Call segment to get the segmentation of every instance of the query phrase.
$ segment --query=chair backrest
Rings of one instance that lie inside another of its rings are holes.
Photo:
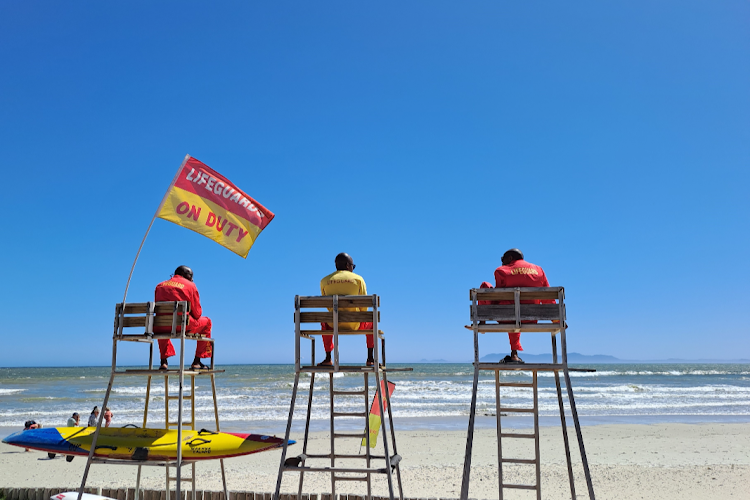
[[[482,288],[470,290],[470,315],[473,325],[480,331],[541,331],[545,332],[558,331],[565,326],[564,287],[518,287],[516,288]],[[485,324],[493,321],[503,324]]]
[[[380,322],[379,299],[378,295],[351,296],[340,295],[336,296],[296,296],[295,301],[295,323],[299,329],[301,324],[312,323],[328,323],[332,325],[348,323],[373,322],[374,314],[378,314],[376,319]],[[365,333],[351,330],[340,330],[340,333],[352,334]],[[341,310],[349,308],[358,308],[363,309],[372,308],[371,310],[355,311]],[[327,309],[323,311],[309,311],[309,309]],[[319,325],[315,330],[320,330]]]
[[[187,327],[189,320],[190,303],[186,301],[166,301],[164,302],[125,303],[124,308],[122,303],[116,304],[114,326],[116,336],[128,336],[122,333],[124,328],[144,328],[143,333],[138,335],[153,335],[155,327],[169,328],[173,334],[181,332],[183,327]]]

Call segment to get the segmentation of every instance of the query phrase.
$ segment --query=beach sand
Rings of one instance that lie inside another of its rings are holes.
[[[750,424],[678,424],[626,425],[619,424],[582,427],[597,499],[750,499]],[[405,497],[417,498],[457,498],[460,492],[466,431],[397,431],[398,452],[404,457],[401,466]],[[79,457],[69,464],[60,456],[50,461],[42,451],[25,453],[22,449],[0,445],[0,487],[50,487],[79,485],[86,459]],[[225,460],[229,490],[271,492],[275,488],[280,452],[275,451]],[[561,431],[554,427],[542,427],[540,445],[542,460],[542,492],[545,499],[570,498]],[[496,442],[493,431],[482,429],[475,434],[470,497],[481,499],[498,497],[497,485]],[[133,487],[137,467],[94,465],[87,485],[107,487]],[[198,488],[205,490],[220,490],[221,484],[218,461],[197,464]],[[503,440],[505,457],[528,458],[533,457],[533,440]],[[534,483],[534,465],[506,466],[504,470],[506,483]],[[570,432],[578,498],[588,498],[574,431]],[[306,474],[304,491],[314,493],[330,492],[330,476],[326,474]],[[164,486],[164,471],[159,467],[144,468],[143,487],[156,489]],[[328,433],[318,432],[311,435],[308,453],[324,452],[328,444]],[[337,492],[364,493],[364,486],[360,483],[338,483]],[[506,490],[506,499],[535,499],[532,491]],[[281,490],[296,493],[297,474],[287,473]],[[387,495],[386,479],[378,477],[374,482],[374,494]],[[359,444],[350,442],[345,446],[341,442],[339,452],[358,453]],[[301,453],[301,445],[297,444],[289,450],[291,457]]]

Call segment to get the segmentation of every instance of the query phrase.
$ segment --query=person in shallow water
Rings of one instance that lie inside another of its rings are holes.
[[[202,316],[202,311],[199,294],[196,286],[193,282],[193,270],[186,266],[179,266],[170,279],[158,284],[155,290],[155,301],[188,301],[190,305],[190,320],[187,329],[187,333],[203,334],[210,339],[212,323],[208,317]],[[191,369],[196,370],[206,370],[210,368],[201,362],[201,358],[210,358],[212,354],[212,346],[210,341],[198,341]],[[159,345],[161,361],[160,370],[168,370],[168,358],[175,355],[175,351],[171,339],[159,339]],[[171,333],[171,326],[154,327],[154,333]]]
[[[514,248],[505,252],[501,259],[502,265],[495,270],[495,288],[532,287],[550,287],[549,283],[545,273],[541,267],[524,260],[524,256],[520,249]],[[520,340],[520,332],[508,332],[511,354],[500,361],[506,363],[523,363],[522,359],[518,356],[518,352],[523,350]],[[513,301],[479,301],[478,304],[513,304]],[[555,303],[555,300],[528,300],[521,303]],[[485,281],[481,284],[481,288],[492,288],[491,284]],[[524,321],[524,323],[536,323],[536,321]]]
[[[98,406],[95,406],[92,411],[88,419],[87,426],[90,427],[96,427],[99,414],[99,411]]]
[[[338,295],[367,295],[366,285],[364,279],[353,272],[356,266],[351,256],[346,253],[340,253],[335,258],[336,271],[323,278],[320,283],[321,295],[325,296]],[[322,335],[326,357],[318,366],[331,366],[331,352],[334,348],[333,335]],[[342,330],[370,330],[374,327],[372,322],[350,323],[340,323],[338,327]],[[374,362],[374,336],[370,333],[367,337],[368,358],[366,362],[367,366],[372,366]],[[366,311],[368,308],[340,308],[339,311]],[[321,323],[322,330],[334,330],[331,324]]]

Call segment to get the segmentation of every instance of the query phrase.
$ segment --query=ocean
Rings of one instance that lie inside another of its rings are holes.
[[[570,365],[597,369],[595,373],[572,372],[571,379],[582,424],[679,422],[688,423],[719,422],[750,422],[750,364],[630,364]],[[35,420],[48,427],[64,425],[74,411],[80,413],[84,425],[92,408],[102,404],[109,376],[110,367],[66,367],[62,368],[0,368],[0,436],[22,429],[25,420]],[[467,429],[473,369],[470,364],[434,364],[391,365],[391,367],[413,366],[414,372],[392,373],[388,379],[396,384],[392,405],[397,429]],[[284,433],[294,377],[293,365],[231,365],[219,367],[227,371],[216,376],[217,393],[222,430],[247,431],[277,434]],[[145,397],[145,377],[117,377],[109,405],[114,414],[113,425],[141,424]],[[552,373],[539,373],[539,400],[542,425],[559,425],[560,421]],[[492,372],[483,372],[480,379],[478,401],[478,427],[494,427],[494,385]],[[209,377],[196,378],[196,417],[199,427],[213,428],[213,408]],[[328,375],[317,374],[312,430],[327,429],[328,401]],[[164,379],[155,377],[152,387],[152,400],[149,412],[149,425],[159,426],[164,424]],[[522,388],[503,388],[501,395],[504,406],[531,407],[531,390]],[[307,396],[311,379],[310,374],[303,374],[300,383],[294,426],[295,433],[303,427]],[[336,388],[352,390],[362,386],[363,376],[339,373],[333,378]],[[339,411],[363,411],[363,398],[343,397],[336,401]],[[530,380],[529,372],[504,372],[503,379],[510,381]],[[509,417],[519,426],[533,425],[531,418]],[[361,426],[361,419],[351,419],[350,427]],[[176,382],[171,382],[169,391],[176,394]],[[340,427],[348,427],[345,419]]]

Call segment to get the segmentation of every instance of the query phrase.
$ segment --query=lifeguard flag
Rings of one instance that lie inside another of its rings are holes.
[[[375,392],[368,417],[369,421],[370,445],[371,448],[375,448],[382,420],[377,392]],[[391,382],[388,382],[388,398],[383,400],[383,407],[386,412],[388,409],[388,402],[395,389],[395,384]],[[381,380],[381,394],[383,394],[385,390],[385,381]],[[366,446],[367,442],[366,438],[362,438],[361,446]]]
[[[198,160],[188,155],[182,165],[163,201],[158,217],[194,231],[211,239],[239,255],[246,258],[257,237],[274,217],[272,213],[223,176]]]

